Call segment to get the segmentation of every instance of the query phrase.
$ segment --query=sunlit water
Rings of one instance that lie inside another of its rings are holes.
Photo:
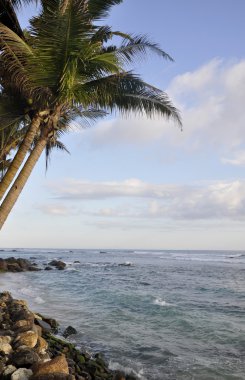
[[[173,379],[220,380],[245,379],[245,252],[209,251],[141,251],[43,250],[18,250],[14,252],[5,250],[0,253],[1,257],[18,256],[27,258],[34,257],[37,264],[42,265],[55,258],[64,260],[69,266],[63,271],[49,271],[0,274],[0,290],[11,290],[15,297],[27,299],[32,309],[56,318],[62,326],[73,325],[79,333],[71,338],[79,345],[93,352],[103,351],[112,368],[123,368],[138,375],[139,379],[156,380]],[[74,263],[77,259],[81,263]],[[119,265],[127,263],[132,265]]]

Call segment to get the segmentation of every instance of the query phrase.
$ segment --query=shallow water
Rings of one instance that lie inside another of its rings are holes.
[[[0,275],[0,289],[11,290],[15,297],[26,298],[33,309],[57,318],[64,327],[70,324],[80,332],[72,337],[78,345],[85,347],[89,350],[104,352],[112,368],[123,368],[136,374],[141,379],[154,380],[175,379],[220,380],[245,379],[245,252],[209,251],[144,251],[48,250],[18,250],[14,252],[5,250],[0,257],[18,256],[27,258],[34,257],[36,262],[43,265],[54,258],[60,258],[68,264],[66,271],[47,271]],[[77,259],[81,263],[74,263]]]

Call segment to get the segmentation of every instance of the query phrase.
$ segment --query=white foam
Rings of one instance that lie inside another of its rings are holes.
[[[118,370],[123,371],[127,374],[133,374],[138,379],[143,380],[147,380],[144,376],[144,371],[142,367],[137,373],[133,368],[132,368],[129,366],[124,366],[117,362],[114,362],[110,361],[109,364],[109,368],[112,370]]]
[[[153,302],[154,305],[165,306],[172,306],[171,304],[166,302],[167,301],[160,299],[162,298],[156,298]]]
[[[34,301],[38,304],[42,304],[46,302],[39,296],[34,299]]]

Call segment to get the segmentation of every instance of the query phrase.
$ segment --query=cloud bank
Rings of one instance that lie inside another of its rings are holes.
[[[139,179],[128,179],[124,181],[114,181],[96,182],[70,179],[62,183],[50,185],[50,189],[58,202],[63,202],[63,207],[60,209],[51,204],[50,209],[50,213],[64,215],[69,214],[67,204],[72,201],[74,206],[74,202],[82,202],[91,211],[86,211],[88,214],[107,218],[112,217],[145,218],[160,218],[178,220],[228,219],[235,220],[244,220],[245,216],[245,181],[240,180],[234,181],[216,181],[209,183],[206,182],[188,185],[164,184],[156,184],[145,182]],[[91,210],[88,206],[88,201],[92,202],[99,201],[99,207],[97,206]],[[108,200],[116,204],[112,206],[107,204]],[[49,212],[48,206],[45,211]]]

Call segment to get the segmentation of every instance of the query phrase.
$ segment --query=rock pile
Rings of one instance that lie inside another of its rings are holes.
[[[9,292],[0,293],[0,379],[7,380],[136,380],[133,376],[110,370],[104,360],[101,354],[97,354],[93,357],[87,353],[83,353],[77,349],[74,345],[66,341],[60,339],[53,335],[52,332],[57,332],[58,324],[54,319],[46,318],[29,310],[25,301],[13,299]]]
[[[35,263],[31,263],[28,259],[10,257],[5,259],[0,258],[0,272],[15,272],[32,271],[36,271],[40,270],[36,265]]]

